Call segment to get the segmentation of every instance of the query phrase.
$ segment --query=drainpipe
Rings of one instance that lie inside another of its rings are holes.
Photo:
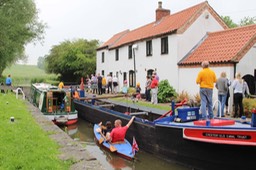
[[[235,78],[236,71],[236,67],[237,63],[234,63],[234,74],[233,78]]]
[[[233,95],[234,97],[233,93],[233,89],[231,85],[231,87],[230,90],[231,88],[230,93],[230,102],[228,108],[229,106],[229,112],[232,117],[232,114],[230,113],[233,113],[233,106],[232,108],[233,104]],[[237,63],[234,62],[234,67],[233,65],[234,69],[234,73],[233,78],[235,78],[236,71],[237,67],[236,69]]]

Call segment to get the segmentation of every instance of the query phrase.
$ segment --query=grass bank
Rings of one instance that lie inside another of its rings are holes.
[[[136,105],[143,106],[151,108],[155,108],[157,109],[169,111],[171,108],[170,103],[159,103],[155,105],[150,102],[146,101],[145,102],[142,98],[142,100],[138,100],[140,101],[136,102],[135,101]],[[118,98],[113,98],[110,100],[114,100],[116,101],[126,103],[130,103],[130,104],[134,102],[130,99],[132,98],[128,98],[120,97]]]
[[[35,169],[39,170],[50,169],[69,169],[70,162],[65,162],[61,161],[58,157],[59,152],[57,143],[49,138],[47,133],[41,129],[35,121],[32,116],[28,111],[26,104],[23,100],[16,99],[14,94],[9,93],[5,95],[5,94],[0,93],[0,127],[1,131],[0,136],[0,169]],[[9,118],[13,116],[15,118],[15,122],[11,122]]]
[[[44,80],[44,82],[52,83],[56,83],[56,81],[57,75],[52,74],[48,74],[43,70],[34,65],[27,65],[15,64],[10,67],[5,69],[3,73],[3,76],[7,77],[10,74],[12,78],[14,87],[15,86],[30,86],[31,82],[31,80]]]

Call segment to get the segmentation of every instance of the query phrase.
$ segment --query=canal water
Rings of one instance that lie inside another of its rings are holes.
[[[77,124],[75,125],[70,126],[66,127],[62,127],[62,129],[68,133],[74,140],[79,140],[81,143],[85,143],[86,147],[86,149],[90,152],[92,156],[96,157],[101,163],[105,169],[110,170],[166,170],[189,170],[189,168],[176,163],[164,161],[164,160],[158,158],[152,154],[142,151],[144,150],[139,150],[139,151],[136,155],[134,161],[129,161],[122,158],[113,153],[111,153],[102,148],[97,145],[94,139],[93,128],[93,124],[90,123],[82,119],[79,119]]]

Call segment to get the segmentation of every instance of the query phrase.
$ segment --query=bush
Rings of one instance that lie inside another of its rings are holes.
[[[177,94],[176,102],[180,102],[186,99],[188,102],[190,100],[190,96],[189,96],[188,92],[183,90],[181,93]]]
[[[0,84],[3,84],[1,83],[5,84],[5,81],[6,77],[4,76],[0,76]]]
[[[251,112],[253,108],[256,108],[256,99],[252,98],[244,98],[243,101],[244,112],[245,116],[250,118],[251,116]]]
[[[40,78],[42,77],[38,78],[32,78],[31,80],[31,84],[36,83],[40,83],[45,82],[45,78]]]
[[[166,103],[171,102],[172,98],[176,98],[177,94],[174,88],[171,86],[170,85],[168,81],[169,80],[164,80],[160,81],[160,82],[158,86],[158,102],[161,103]]]

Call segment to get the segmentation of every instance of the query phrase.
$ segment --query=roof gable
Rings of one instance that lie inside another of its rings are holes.
[[[253,25],[220,31],[216,32],[208,33],[208,37],[199,44],[197,48],[189,53],[184,59],[179,62],[179,65],[190,65],[199,64],[203,61],[207,60],[211,63],[217,63],[238,62],[245,54],[256,42],[256,24]]]

